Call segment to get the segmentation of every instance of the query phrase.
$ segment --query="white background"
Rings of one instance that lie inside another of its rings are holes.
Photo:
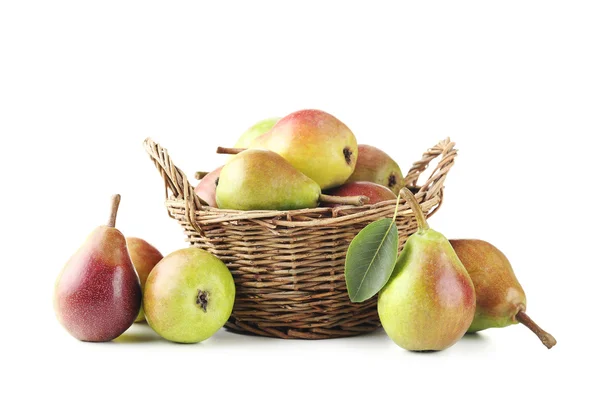
[[[51,2],[7,1],[0,4],[0,122],[2,182],[1,334],[2,398],[170,398],[404,398],[589,398],[597,396],[598,328],[598,135],[600,131],[600,7],[596,1],[537,1],[367,2],[358,7],[347,2],[250,3],[212,2]],[[167,148],[177,165],[192,177],[194,171],[212,169],[224,161],[214,151],[217,145],[232,145],[247,127],[262,118],[283,115],[304,108],[320,108],[337,116],[353,130],[359,141],[383,148],[407,171],[426,149],[449,135],[457,144],[459,156],[447,179],[444,206],[429,223],[450,238],[480,238],[492,242],[507,254],[528,295],[528,313],[559,340],[549,352],[522,326],[485,331],[437,354],[414,354],[397,347],[383,332],[359,338],[321,341],[289,341],[241,336],[224,331],[199,345],[177,345],[158,339],[147,326],[137,326],[112,344],[88,344],[73,340],[56,321],[52,307],[53,282],[65,262],[94,227],[105,222],[110,194],[121,193],[123,198],[117,225],[127,235],[144,237],[166,254],[186,245],[179,225],[168,217],[163,205],[163,182],[141,146],[148,135]]]

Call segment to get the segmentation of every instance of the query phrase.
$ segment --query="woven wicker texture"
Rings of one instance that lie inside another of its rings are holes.
[[[184,173],[174,165],[166,150],[150,139],[145,139],[145,148],[163,178],[165,186],[166,206],[170,216],[180,223],[191,245],[209,251],[226,263],[234,278],[237,292],[233,313],[226,327],[234,331],[283,338],[319,339],[350,336],[371,332],[379,327],[376,297],[359,304],[351,304],[346,290],[344,274],[345,255],[350,242],[361,229],[371,222],[394,215],[395,199],[373,205],[307,209],[290,211],[244,211],[222,210],[202,205]],[[421,160],[413,164],[406,177],[407,185],[411,187],[426,216],[430,216],[438,210],[442,202],[444,181],[457,153],[451,140],[447,138],[425,152]],[[401,199],[397,221],[400,250],[407,239],[417,228],[416,221],[408,205]],[[421,186],[416,186],[419,176],[437,156],[439,161],[429,177]]]

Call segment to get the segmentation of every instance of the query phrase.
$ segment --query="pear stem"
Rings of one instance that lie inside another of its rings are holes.
[[[369,198],[366,196],[334,196],[325,194],[321,194],[319,197],[320,202],[324,202],[336,204],[348,205],[361,206],[368,202]]]
[[[243,148],[234,148],[218,147],[217,150],[217,154],[237,154],[247,149]]]
[[[209,172],[201,171],[197,171],[195,174],[195,178],[196,180],[200,180],[205,177],[208,173]]]
[[[399,194],[409,205],[415,215],[418,225],[418,233],[422,233],[429,229],[429,225],[428,224],[425,216],[415,196],[407,187],[403,187],[400,191]]]
[[[115,227],[118,208],[120,203],[121,197],[119,194],[116,194],[112,196],[111,201],[111,213],[108,222],[107,226],[113,228]]]
[[[540,327],[522,310],[516,314],[516,320],[523,324],[538,336],[538,337],[547,348],[550,349],[557,343],[556,339],[549,333],[545,331]]]
[[[399,205],[400,200],[402,197],[398,195],[396,201],[394,212],[392,219],[395,222],[397,218],[398,211]]]

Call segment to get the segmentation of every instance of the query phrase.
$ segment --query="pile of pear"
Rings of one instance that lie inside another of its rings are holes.
[[[225,164],[208,173],[197,173],[196,177],[200,180],[194,191],[206,205],[222,209],[243,210],[288,210],[320,207],[333,207],[345,204],[353,205],[374,204],[382,201],[395,199],[404,182],[400,167],[388,154],[373,146],[359,145],[353,132],[342,122],[332,115],[320,110],[308,109],[294,112],[282,118],[271,118],[260,121],[248,129],[239,139],[233,148],[218,148],[218,153],[233,154]]]
[[[414,196],[406,187],[400,193],[410,206],[417,220],[418,230],[408,238],[397,260],[389,280],[379,292],[378,301],[378,313],[384,330],[393,341],[402,348],[413,351],[437,351],[447,349],[458,341],[466,334],[521,323],[534,332],[549,350],[557,343],[554,337],[540,328],[526,313],[526,297],[509,261],[501,251],[489,243],[481,240],[449,240],[442,234],[430,228],[423,213]]]
[[[154,331],[167,340],[183,343],[196,343],[209,338],[225,324],[232,312],[235,295],[235,287],[232,275],[223,262],[206,251],[192,247],[175,251],[165,257],[153,246],[146,241],[136,237],[125,237],[115,226],[120,196],[114,195],[111,204],[111,212],[108,223],[95,228],[83,244],[65,264],[55,283],[54,298],[54,308],[58,321],[74,337],[85,342],[105,342],[114,340],[123,334],[133,323],[146,321]]]

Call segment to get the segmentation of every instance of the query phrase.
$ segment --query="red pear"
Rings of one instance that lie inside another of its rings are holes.
[[[116,214],[120,199],[119,195],[113,196],[112,212],[108,224],[95,229],[80,248],[65,265],[55,284],[54,307],[58,320],[71,335],[82,341],[99,342],[109,341],[119,336],[132,325],[140,309],[142,294],[139,280],[129,255],[125,238],[121,232],[115,228]]]
[[[397,198],[395,194],[388,188],[372,182],[358,181],[360,182],[350,182],[326,192],[330,195],[343,197],[352,196],[365,196],[370,199],[364,204],[376,204],[376,203],[388,200],[396,200]],[[335,207],[341,204],[333,204],[325,202],[320,205],[323,207]]]

